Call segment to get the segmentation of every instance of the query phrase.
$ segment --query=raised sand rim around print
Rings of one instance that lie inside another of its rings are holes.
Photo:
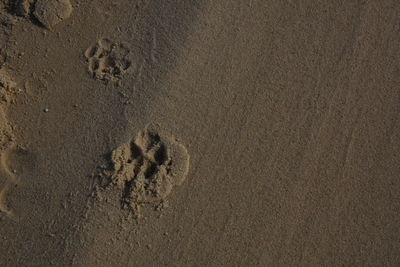
[[[16,178],[14,173],[10,171],[7,163],[8,157],[9,152],[16,146],[16,144],[12,128],[7,118],[5,109],[16,89],[16,84],[5,69],[0,69],[0,213],[8,216],[12,216],[12,212],[7,203],[7,195],[10,188],[11,187],[16,184]]]

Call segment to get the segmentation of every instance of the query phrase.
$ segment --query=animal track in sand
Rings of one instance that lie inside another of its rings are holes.
[[[127,46],[121,43],[113,42],[108,39],[101,39],[94,45],[88,48],[85,52],[85,56],[87,60],[88,66],[88,71],[94,78],[106,81],[111,81],[116,82],[120,80],[124,74],[128,72],[132,65],[132,61],[130,59],[130,51]]]
[[[70,0],[37,0],[35,5],[33,14],[40,22],[44,26],[49,29],[50,29],[57,24],[66,19],[70,17],[73,10]]]
[[[20,16],[28,18],[32,15],[34,7],[36,0],[16,0],[14,4],[14,12],[19,16]]]
[[[72,13],[73,9],[72,5],[70,1],[71,0],[17,0],[14,5],[14,10],[17,15],[27,18],[37,20],[43,26],[48,29],[52,28],[57,24],[70,17]]]
[[[182,184],[186,178],[189,167],[189,156],[185,147],[174,139],[160,134],[157,128],[153,125],[149,125],[128,143],[121,146],[112,152],[112,158],[113,169],[106,187],[113,185],[117,187],[121,193],[120,201],[122,208],[128,208],[135,212],[139,212],[142,205],[149,204],[156,207],[164,202],[171,193],[174,187]]]

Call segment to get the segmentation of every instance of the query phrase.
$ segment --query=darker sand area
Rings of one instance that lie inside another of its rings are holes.
[[[400,266],[400,3],[394,0],[374,1],[303,1],[251,0],[237,1],[153,0],[0,0],[0,266]]]

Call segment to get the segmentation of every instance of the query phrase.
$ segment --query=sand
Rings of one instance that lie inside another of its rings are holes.
[[[400,3],[394,0],[366,1],[184,0],[90,0],[0,0],[0,266],[398,266],[400,262],[400,53]]]

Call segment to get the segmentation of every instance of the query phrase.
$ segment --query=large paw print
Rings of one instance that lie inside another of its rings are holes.
[[[138,210],[142,204],[161,204],[172,191],[174,186],[182,184],[186,177],[189,166],[189,157],[186,148],[175,140],[160,135],[154,126],[148,126],[145,130],[141,131],[130,143],[123,145],[115,150],[112,155],[112,159],[114,167],[114,172],[111,178],[111,183],[116,185],[122,190],[121,199],[122,207],[129,207],[134,210]]]
[[[116,82],[120,80],[124,74],[128,72],[132,65],[132,62],[129,57],[130,55],[130,50],[123,44],[113,42],[108,39],[102,39],[97,42],[97,44],[88,48],[85,52],[85,56],[87,60],[88,66],[88,71],[94,78],[106,81],[111,81]]]
[[[13,5],[14,11],[16,15],[26,18],[39,23],[42,26],[48,29],[51,29],[58,24],[63,21],[67,19],[71,16],[73,9],[71,2],[68,0],[14,0]]]

